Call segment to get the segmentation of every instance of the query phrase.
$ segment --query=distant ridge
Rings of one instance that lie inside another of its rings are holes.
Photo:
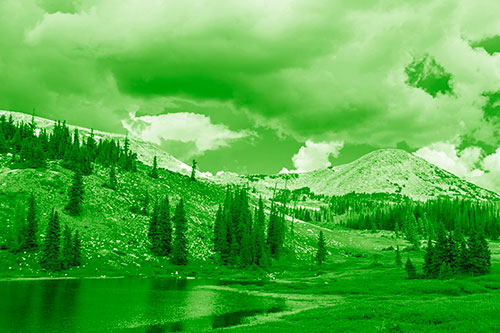
[[[361,193],[393,193],[405,195],[420,200],[442,196],[467,198],[485,200],[500,200],[500,194],[487,190],[458,177],[418,157],[403,150],[395,149],[381,149],[369,153],[350,163],[334,167],[304,173],[290,174],[283,174],[258,178],[250,178],[261,185],[274,186],[277,179],[281,179],[278,186],[283,188],[286,178],[287,188],[292,189],[308,187],[316,194],[341,195],[352,192]]]

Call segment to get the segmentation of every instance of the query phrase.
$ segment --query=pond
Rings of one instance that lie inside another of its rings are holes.
[[[125,278],[121,279],[71,279],[49,280],[17,280],[0,282],[0,332],[92,332],[109,331],[142,332],[199,331],[242,324],[247,318],[255,315],[283,311],[286,307],[286,301],[282,299],[249,295],[209,287],[221,284],[219,282],[195,280],[183,280],[163,278]]]

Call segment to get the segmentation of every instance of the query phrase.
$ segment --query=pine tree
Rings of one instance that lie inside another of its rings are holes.
[[[454,272],[450,264],[446,262],[443,262],[440,267],[438,278],[441,280],[447,280],[451,279],[454,275]]]
[[[447,251],[448,257],[446,261],[446,263],[448,263],[454,274],[458,272],[460,267],[459,263],[460,251],[459,245],[455,238],[455,237],[451,232],[448,236],[448,247]]]
[[[458,273],[465,274],[466,274],[470,273],[472,269],[471,268],[472,263],[471,260],[471,254],[464,237],[463,238],[463,235],[459,241],[459,247],[458,268]]]
[[[109,188],[115,190],[117,189],[118,184],[116,176],[115,167],[112,165],[111,164],[108,178],[108,182],[104,185]]]
[[[402,261],[401,255],[399,247],[399,245],[397,245],[396,249],[395,258],[395,262],[397,266],[402,266],[403,262]]]
[[[248,196],[246,190],[242,190],[240,197],[240,207],[239,228],[238,230],[240,242],[240,265],[243,267],[247,267],[253,263],[253,251],[254,253],[252,237],[253,220],[249,206],[248,201]]]
[[[318,242],[318,249],[316,255],[316,262],[320,265],[326,260],[326,256],[327,254],[325,241],[323,231],[321,230],[319,235]]]
[[[424,263],[423,267],[424,277],[426,278],[433,279],[437,277],[437,273],[435,269],[436,265],[434,264],[435,256],[434,247],[432,242],[433,241],[429,239],[427,243],[427,245],[424,256]]]
[[[223,209],[221,205],[219,205],[214,223],[214,249],[216,252],[220,252],[219,245],[220,247],[220,240],[222,236],[222,225],[224,220],[223,217]]]
[[[491,254],[486,240],[483,232],[478,229],[477,227],[469,239],[468,246],[470,252],[471,262],[470,270],[472,274],[477,275],[483,275],[489,273],[491,268]]]
[[[36,211],[35,198],[33,192],[30,197],[28,205],[26,234],[26,245],[28,249],[33,249],[37,248],[38,244],[37,236],[38,228],[38,224],[36,215]]]
[[[71,265],[74,266],[80,266],[81,264],[81,244],[78,231],[77,229],[74,233],[72,242],[71,261]]]
[[[267,241],[269,248],[270,254],[274,259],[279,259],[281,252],[283,244],[284,228],[284,222],[283,217],[279,216],[275,208],[271,208],[270,219],[269,217],[268,236]]]
[[[43,268],[49,271],[55,271],[60,269],[60,233],[59,219],[57,211],[52,210],[47,228],[46,235],[43,242],[41,261],[40,263]]]
[[[193,159],[192,163],[192,167],[190,179],[193,181],[196,179],[196,170],[197,164],[196,160]]]
[[[253,230],[254,246],[254,260],[257,265],[262,265],[263,263],[262,257],[265,256],[267,251],[265,241],[265,217],[264,204],[261,196],[259,199],[257,211],[255,215],[255,221]]]
[[[73,243],[71,231],[68,225],[66,225],[63,231],[62,236],[62,241],[61,256],[60,260],[62,268],[63,269],[68,269],[70,266],[72,262],[72,257]]]
[[[158,174],[157,157],[155,156],[154,155],[153,166],[150,174],[151,178],[157,179],[158,178]]]
[[[148,191],[146,191],[141,203],[142,205],[141,209],[140,207],[141,214],[148,216],[149,214],[149,208],[150,196]]]
[[[69,193],[68,192],[69,198],[69,202],[65,208],[71,216],[79,216],[82,211],[81,205],[83,201],[83,192],[84,194],[83,186],[82,175],[78,168],[74,171],[74,177]]]
[[[176,208],[175,214],[173,220],[175,228],[175,237],[173,245],[172,254],[172,260],[173,264],[178,265],[186,265],[188,262],[188,244],[186,235],[187,231],[187,220],[185,216],[183,200],[181,199]]]
[[[170,254],[172,250],[172,227],[170,217],[170,205],[168,196],[165,196],[164,200],[160,204],[158,218],[157,223],[158,245],[157,255],[162,256],[166,256]]]
[[[229,247],[229,264],[234,267],[235,267],[239,266],[240,258],[240,252],[237,240],[235,234],[231,234],[231,239]]]
[[[158,226],[159,210],[159,206],[157,201],[154,203],[152,212],[150,216],[150,220],[148,232],[148,236],[149,240],[150,240],[152,253],[155,255],[158,255],[159,249],[159,237]]]
[[[405,269],[407,273],[408,277],[408,279],[417,279],[418,277],[415,266],[414,266],[409,257],[407,257],[407,260],[405,264]]]

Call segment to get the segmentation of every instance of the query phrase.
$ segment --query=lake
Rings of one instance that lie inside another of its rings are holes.
[[[237,325],[254,315],[283,311],[286,307],[286,301],[282,299],[255,296],[218,289],[210,289],[210,287],[222,284],[218,282],[195,280],[182,280],[163,278],[124,278],[122,279],[75,279],[53,280],[20,280],[0,282],[0,332],[92,332],[109,331],[142,332],[198,331]]]

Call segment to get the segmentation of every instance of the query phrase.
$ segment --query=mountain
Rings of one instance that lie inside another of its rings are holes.
[[[246,178],[259,188],[273,188],[276,184],[280,188],[285,186],[292,190],[308,186],[315,194],[336,195],[343,195],[351,192],[362,193],[392,193],[405,195],[419,200],[442,196],[470,198],[474,199],[493,200],[500,199],[498,194],[480,187],[464,180],[428,162],[421,158],[402,150],[396,149],[381,149],[367,154],[348,164],[302,173],[293,173],[270,176],[250,176]]]

